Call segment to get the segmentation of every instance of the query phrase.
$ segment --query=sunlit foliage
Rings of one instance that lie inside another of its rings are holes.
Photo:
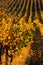
[[[15,24],[12,22],[14,21],[12,17],[8,15],[4,14],[4,16],[2,16],[1,20],[0,18],[0,41],[3,42],[3,46],[7,45],[11,48],[7,51],[10,53],[12,53],[11,50],[12,50],[14,54],[15,52],[20,50],[22,48],[27,46],[32,42],[33,42],[32,40],[33,36],[33,32],[34,34],[35,30],[32,24],[29,24],[25,22],[22,22],[22,21]],[[32,25],[32,26],[31,27],[31,25]]]

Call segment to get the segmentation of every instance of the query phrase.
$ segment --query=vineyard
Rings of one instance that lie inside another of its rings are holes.
[[[5,0],[7,1],[3,0],[0,0],[0,65],[43,65],[43,0]]]

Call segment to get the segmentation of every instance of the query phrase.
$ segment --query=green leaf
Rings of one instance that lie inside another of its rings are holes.
[[[36,32],[32,29],[30,29],[31,33],[32,33]]]

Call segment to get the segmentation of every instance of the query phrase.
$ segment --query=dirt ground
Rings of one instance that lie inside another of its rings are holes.
[[[31,54],[30,46],[27,46],[25,49],[25,47],[21,49],[20,55],[15,57],[14,59],[13,57],[12,65],[26,65],[25,62],[27,56],[31,57],[30,56]],[[5,55],[6,57],[5,53],[3,56],[2,54],[2,65],[5,65],[6,60]],[[8,65],[10,65],[10,58],[8,58]]]

